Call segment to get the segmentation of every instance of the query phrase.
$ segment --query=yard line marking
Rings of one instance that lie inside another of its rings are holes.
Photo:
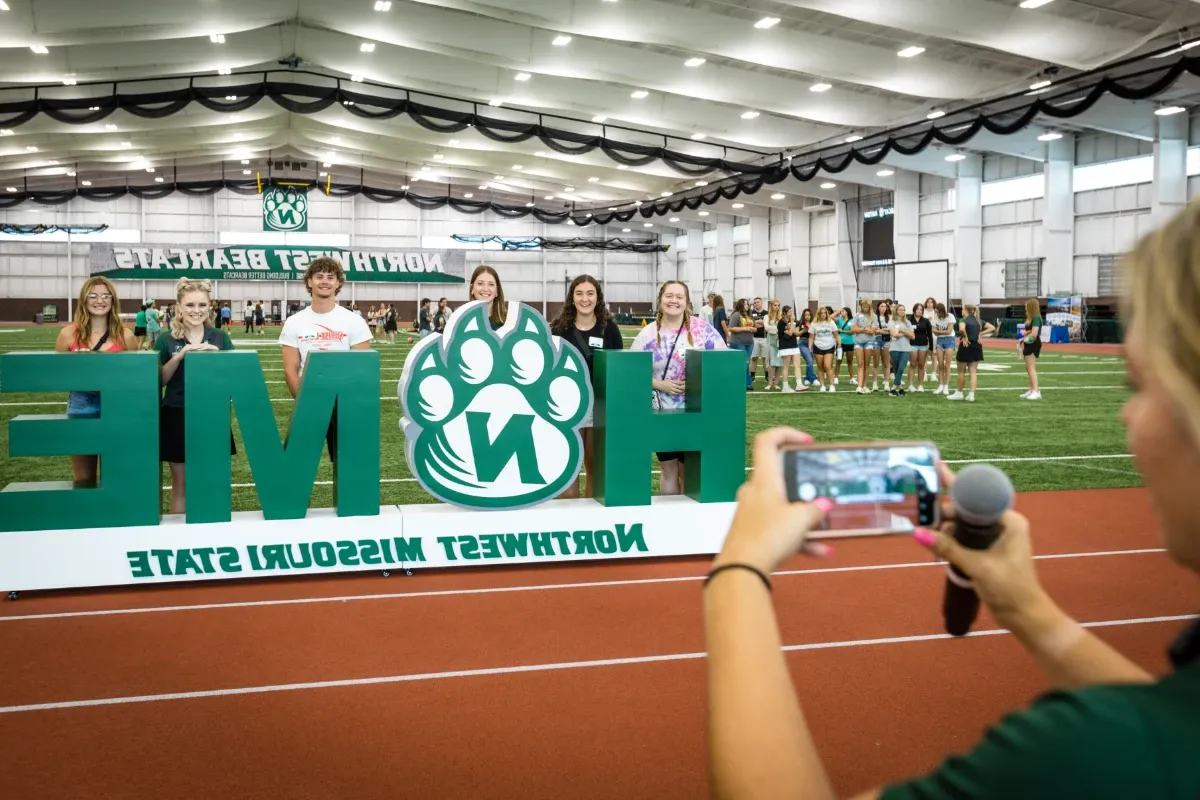
[[[457,589],[305,598],[132,608],[22,615],[0,616],[0,623],[18,621],[66,619],[207,610],[213,610],[385,600],[515,593],[590,588],[606,588],[704,581],[705,575],[655,578],[525,585],[463,589]],[[929,560],[919,562],[777,571],[771,574],[775,576],[791,576],[866,572],[943,566],[944,562]],[[1159,554],[1166,552],[1163,548],[1153,548],[1042,555],[1033,556],[1035,560],[1047,560],[1134,555]],[[332,573],[343,576],[348,573]]]
[[[222,689],[130,696],[0,707],[0,713],[16,713],[208,698],[351,687],[542,672],[700,660],[707,657],[705,651],[566,662],[396,675],[390,676],[242,687]],[[928,642],[956,638],[944,633],[867,639],[817,642],[783,646],[782,651],[790,652]],[[1192,614],[1086,622],[1080,624],[1086,628],[1098,628],[1189,621],[1195,618]],[[983,629],[971,632],[966,638],[1009,635],[1008,631],[1001,629]]]

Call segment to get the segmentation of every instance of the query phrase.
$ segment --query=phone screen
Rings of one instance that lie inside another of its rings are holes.
[[[826,517],[822,529],[827,531],[898,532],[909,531],[918,526],[938,525],[938,502],[939,484],[936,464],[939,452],[933,444],[898,444],[875,447],[852,447],[820,446],[784,451],[784,472],[789,502],[810,502],[822,496],[834,501],[835,506]]]

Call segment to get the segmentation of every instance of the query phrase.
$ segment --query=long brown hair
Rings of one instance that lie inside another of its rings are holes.
[[[574,292],[577,287],[585,283],[589,283],[595,288],[597,296],[595,314],[598,326],[603,330],[611,319],[611,314],[606,306],[602,287],[596,279],[587,274],[582,274],[574,279],[568,287],[564,304],[551,325],[552,332],[560,336],[569,333],[575,324],[577,312],[574,301]]]
[[[668,280],[662,284],[657,296],[656,329],[656,343],[661,345],[661,336],[663,316],[662,305],[662,297],[667,287],[674,284],[682,286],[685,293],[685,301],[683,314],[682,327],[687,330],[688,342],[690,346],[694,344],[690,323],[691,314],[690,310],[691,306],[690,290],[686,283],[676,280]]]
[[[507,312],[507,306],[500,277],[494,268],[489,265],[481,264],[473,271],[469,284],[469,299],[474,300],[473,289],[476,279],[482,274],[486,273],[493,277],[496,284],[496,296],[491,302],[491,307],[489,317],[490,322],[497,327],[505,324]]]
[[[94,276],[83,284],[74,314],[75,334],[75,343],[77,347],[88,347],[91,334],[91,315],[87,308],[87,296],[96,286],[100,286],[111,295],[111,303],[107,318],[107,328],[110,342],[124,342],[125,328],[120,318],[119,307],[119,299],[113,283],[103,276]]]
[[[1027,324],[1032,322],[1032,319],[1040,313],[1040,302],[1035,298],[1029,298],[1025,304],[1025,309],[1027,320]]]

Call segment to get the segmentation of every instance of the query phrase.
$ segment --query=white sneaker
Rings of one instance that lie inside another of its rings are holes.
[[[853,385],[857,385],[858,383],[857,378],[851,378],[849,382]]]
[[[975,400],[975,393],[971,392],[965,398],[967,402],[974,402]]]
[[[834,386],[830,386],[829,388],[829,392],[832,393],[836,393],[836,387]],[[835,382],[836,384],[836,379]]]
[[[924,393],[925,391],[923,385],[918,385],[915,390],[916,392],[920,393]]]
[[[785,382],[782,387],[781,392],[784,393],[794,393],[795,391],[789,384]]]
[[[1024,399],[1033,400],[1039,400],[1043,398],[1039,390],[1035,392],[1032,392],[1026,395]]]
[[[825,393],[827,390],[825,386],[823,385],[820,386],[820,391],[821,393]]]
[[[1033,394],[1032,390],[1027,390],[1026,392],[1021,395],[1021,399],[1027,399]]]
[[[960,392],[957,391],[952,394],[947,395],[947,400],[955,401],[964,400],[964,395]]]
[[[910,383],[907,387],[907,391],[909,392],[913,392],[915,391],[914,386]]]
[[[836,385],[838,385],[840,379],[836,377],[833,380],[833,384]]]

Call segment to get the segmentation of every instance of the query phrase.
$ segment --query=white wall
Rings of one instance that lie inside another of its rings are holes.
[[[1151,230],[1152,183],[1140,184],[1075,193],[1076,226],[1075,230],[1074,289],[1086,296],[1095,296],[1098,291],[1098,273],[1097,256],[1120,254],[1130,251],[1138,240]]]
[[[224,191],[209,197],[191,197],[177,193],[162,199],[144,201],[130,196],[106,203],[77,198],[64,206],[46,207],[28,203],[0,212],[0,221],[16,224],[108,224],[111,228],[141,230],[143,243],[213,244],[222,231],[261,232],[261,196],[244,196]],[[477,235],[571,237],[621,236],[620,226],[602,228],[543,224],[533,219],[508,220],[489,213],[465,216],[449,208],[424,212],[405,202],[382,204],[362,198],[330,198],[318,192],[310,192],[309,233],[348,234],[352,248],[420,247],[424,236]],[[610,251],[467,251],[467,271],[484,262],[495,264],[502,277],[507,297],[540,306],[543,299],[559,303],[565,294],[564,278],[587,272],[603,280],[609,304],[653,301],[658,255]],[[71,262],[74,279],[68,283],[68,259],[66,243],[0,240],[0,298],[64,298],[77,295],[87,268],[88,244],[74,244]],[[351,283],[343,292],[343,298],[369,302],[380,300],[414,300],[423,294],[443,294],[458,302],[467,298],[465,284],[418,288],[418,284]],[[261,282],[223,281],[218,284],[219,299],[231,301],[283,299],[285,290],[291,300],[300,299],[303,289],[298,282],[266,281]],[[171,281],[150,281],[126,295],[166,299],[174,292]]]
[[[1004,297],[1004,260],[1035,258],[1042,255],[1042,223],[1044,199],[1037,199],[983,206],[981,297]]]

